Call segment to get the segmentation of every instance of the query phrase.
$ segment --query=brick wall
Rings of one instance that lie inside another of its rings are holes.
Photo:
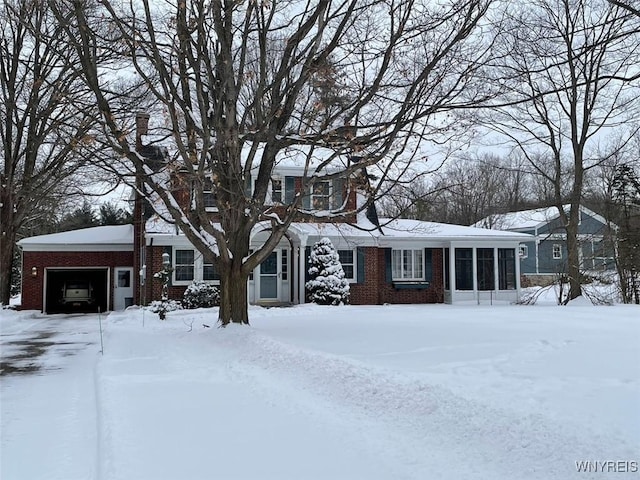
[[[365,247],[364,283],[358,284],[354,283],[350,284],[350,303],[356,305],[372,305],[388,303],[397,304],[444,303],[443,266],[443,249],[432,249],[433,276],[429,287],[425,289],[395,289],[391,283],[386,283],[386,268],[384,250],[374,247]],[[146,303],[160,299],[162,286],[160,280],[153,278],[153,274],[162,269],[162,259],[163,247],[147,247],[147,258]],[[169,286],[169,298],[181,301],[186,286]]]
[[[350,303],[356,305],[373,305],[380,304],[379,291],[378,287],[379,283],[379,262],[382,262],[382,273],[384,282],[384,255],[380,258],[378,254],[379,250],[377,247],[366,247],[364,256],[365,260],[364,276],[365,282],[360,284],[350,283]]]
[[[429,287],[425,289],[397,289],[390,283],[386,282],[386,267],[384,250],[369,246],[365,251],[365,282],[361,284],[351,284],[351,303],[355,305],[378,304],[390,303],[397,304],[444,303],[443,266],[443,249],[432,249],[433,276]]]
[[[133,266],[133,252],[34,252],[28,251],[23,253],[22,282],[22,309],[29,310],[43,310],[43,293],[45,268],[103,267],[110,267],[110,284],[113,289],[114,281],[114,267],[120,267]],[[110,294],[111,303],[108,308],[113,309],[113,290]],[[37,276],[33,278],[32,273],[33,266],[37,268]],[[138,283],[134,281],[134,294]]]
[[[164,251],[164,247],[160,246],[146,247],[146,275],[144,293],[143,297],[136,297],[136,303],[141,303],[146,305],[155,300],[160,300],[162,296],[162,283],[160,279],[154,278],[154,274],[162,270],[162,255]],[[169,285],[168,293],[169,299],[182,300],[186,286],[173,286]]]

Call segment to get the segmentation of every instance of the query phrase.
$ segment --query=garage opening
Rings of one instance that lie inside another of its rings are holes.
[[[108,268],[100,269],[47,269],[45,300],[45,313],[87,313],[107,310],[108,304]]]

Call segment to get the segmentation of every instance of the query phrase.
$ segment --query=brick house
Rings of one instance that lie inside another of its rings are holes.
[[[303,192],[305,166],[297,164],[295,155],[278,163],[273,175],[268,200],[276,209],[299,193],[304,195],[303,209],[322,212],[318,221],[294,222],[269,257],[255,269],[249,280],[248,291],[249,303],[265,305],[304,303],[310,248],[323,237],[329,238],[337,249],[350,286],[351,304],[496,302],[513,302],[519,299],[520,263],[516,261],[520,243],[531,238],[526,234],[410,220],[378,218],[375,207],[341,221],[332,220],[331,210],[345,205],[354,210],[365,199],[359,179],[336,179],[316,184],[312,192]],[[137,197],[134,204],[134,226],[100,227],[25,239],[19,242],[23,252],[23,308],[50,312],[57,311],[56,301],[61,282],[72,277],[88,278],[100,288],[100,307],[117,310],[132,304],[146,304],[161,297],[161,284],[153,275],[162,269],[162,254],[169,254],[172,271],[169,286],[169,298],[180,299],[186,287],[194,281],[220,283],[216,271],[163,214],[161,204],[151,205],[149,200]],[[256,224],[251,237],[251,245],[256,249],[268,235],[269,221]],[[139,146],[140,151],[152,162],[161,162],[164,154],[161,148]],[[190,190],[187,184],[182,191],[173,192],[185,209],[190,205]],[[217,209],[214,195],[212,191],[206,208],[215,223]]]

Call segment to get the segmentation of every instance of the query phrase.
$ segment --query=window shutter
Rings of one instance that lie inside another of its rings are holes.
[[[172,252],[172,246],[164,246],[163,249],[163,254],[168,252],[171,263],[171,267],[174,268],[173,262],[174,260]],[[169,276],[168,285],[172,287],[172,282],[173,274],[172,272]],[[160,271],[164,268],[162,264],[162,260],[161,258]],[[157,272],[152,272],[153,275]]]
[[[251,198],[252,196],[252,181],[251,176],[245,178],[245,195],[247,198]]]
[[[392,283],[392,249],[390,248],[385,248],[384,250],[385,266],[385,278],[387,283]]]
[[[358,284],[361,284],[365,282],[365,247],[357,247],[357,277],[356,279]]]
[[[342,207],[344,196],[345,178],[337,178],[332,181],[333,183],[332,201],[331,208],[334,209],[338,209]]]
[[[310,210],[311,208],[311,191],[310,191],[306,193],[304,191],[304,186],[301,186],[301,191],[303,195],[303,200],[302,205],[304,210]]]
[[[286,176],[284,184],[284,203],[290,205],[293,201],[295,193],[295,177],[291,176]]]
[[[424,260],[425,264],[424,267],[425,281],[432,282],[433,278],[433,262],[432,253],[433,253],[432,249],[425,249],[424,254]]]
[[[305,273],[304,271],[305,279],[305,283],[309,281],[310,277],[309,276],[309,260],[311,252],[311,248],[312,247],[309,246],[305,247]]]

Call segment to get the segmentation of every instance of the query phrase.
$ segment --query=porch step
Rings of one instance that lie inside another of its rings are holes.
[[[273,308],[275,307],[280,308],[291,307],[294,305],[292,302],[274,301],[260,301],[255,304],[264,308]]]

